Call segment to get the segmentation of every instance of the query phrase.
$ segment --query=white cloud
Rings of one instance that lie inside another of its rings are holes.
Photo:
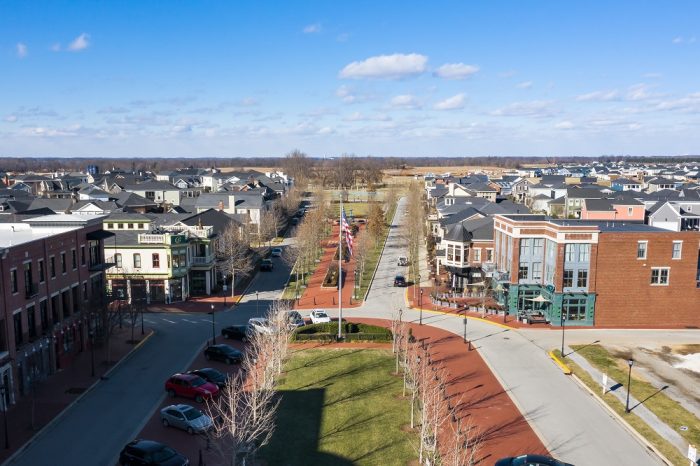
[[[302,31],[302,32],[306,34],[312,34],[321,32],[321,24],[319,23],[316,23],[305,26]]]
[[[340,98],[343,102],[347,103],[351,103],[355,102],[357,98],[352,91],[348,86],[342,85],[336,91],[336,96]]]
[[[90,43],[90,35],[86,33],[82,33],[77,37],[68,45],[67,50],[76,52],[81,51],[89,47]]]
[[[9,115],[5,117],[4,116],[4,121],[13,123],[17,121],[18,119],[16,115]]]
[[[245,97],[236,103],[240,106],[248,107],[255,106],[259,105],[259,101],[256,99],[252,97]]]
[[[371,115],[366,115],[359,112],[355,112],[343,118],[343,121],[350,122],[373,121],[391,121],[391,117],[383,114]]]
[[[531,101],[527,102],[516,102],[491,112],[490,114],[494,116],[503,116],[516,117],[520,116],[537,117],[551,117],[557,113],[559,113],[552,108],[552,101]]]
[[[531,81],[525,81],[523,82],[517,83],[515,87],[521,89],[529,89],[533,86],[533,82]]]
[[[626,97],[628,100],[635,101],[639,101],[648,99],[655,96],[649,92],[650,86],[646,84],[640,83],[629,87]]]
[[[452,64],[445,64],[440,67],[434,72],[434,76],[440,77],[446,79],[451,79],[456,80],[461,79],[465,79],[477,73],[480,69],[478,66],[459,63],[454,63]]]
[[[54,52],[58,52],[61,50],[61,46],[60,43],[55,43],[51,45],[50,50]]]
[[[516,71],[514,70],[509,70],[504,72],[498,73],[499,78],[508,79],[516,75]]]
[[[596,91],[585,94],[580,95],[576,97],[576,101],[610,101],[615,100],[619,98],[619,92],[616,90],[602,90],[600,91]]]
[[[570,130],[574,128],[576,126],[570,121],[563,121],[556,123],[553,128],[565,130]]]
[[[676,36],[672,41],[672,43],[677,45],[686,43],[688,44],[692,44],[696,42],[696,38],[695,36],[687,37],[687,38],[680,36]]]
[[[22,43],[17,43],[16,46],[16,51],[17,55],[19,58],[23,58],[27,56],[28,52],[28,48],[26,44]]]
[[[684,113],[700,113],[700,92],[692,93],[680,98],[667,100],[659,102],[654,108],[657,110],[668,111],[678,111]]]
[[[684,42],[684,41],[683,37],[679,36],[677,37],[675,37],[672,41],[673,44],[680,44]]]
[[[392,98],[390,102],[390,106],[397,108],[402,108],[407,109],[416,108],[420,107],[419,103],[413,95],[407,94],[402,95],[398,95]]]
[[[437,103],[434,105],[434,109],[439,110],[455,110],[464,108],[464,105],[466,100],[466,96],[463,92],[458,94]]]
[[[425,73],[428,56],[412,53],[414,54],[403,54],[383,55],[371,57],[363,61],[356,61],[349,64],[342,69],[339,74],[339,78],[360,79],[366,78],[389,79],[399,79]]]

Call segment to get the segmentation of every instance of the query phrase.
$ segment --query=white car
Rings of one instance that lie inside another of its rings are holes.
[[[322,310],[314,310],[310,313],[309,317],[311,320],[312,324],[327,323],[331,322],[330,318],[326,312]]]
[[[184,404],[178,404],[165,407],[160,412],[162,424],[166,427],[170,426],[178,428],[186,431],[190,434],[200,433],[205,431],[212,427],[213,423],[211,418],[192,406]]]
[[[282,249],[280,248],[272,248],[271,251],[271,256],[274,257],[281,257],[282,253]]]
[[[285,311],[287,315],[287,319],[289,328],[292,329],[306,325],[305,324],[304,320],[299,312],[294,310]]]
[[[247,322],[252,331],[259,333],[271,334],[273,331],[272,327],[270,323],[267,319],[263,318],[252,318]]]

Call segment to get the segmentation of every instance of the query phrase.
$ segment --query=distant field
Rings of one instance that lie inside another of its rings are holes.
[[[481,171],[498,174],[508,170],[502,167],[467,165],[465,166],[437,166],[411,167],[404,169],[393,169],[385,170],[385,174],[392,176],[412,176],[417,174],[420,175],[429,173],[440,174],[448,172],[452,174],[465,174],[469,172]]]

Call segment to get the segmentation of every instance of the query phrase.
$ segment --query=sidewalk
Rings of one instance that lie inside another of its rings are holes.
[[[322,257],[310,279],[299,300],[295,304],[294,309],[312,309],[318,307],[333,307],[338,306],[338,291],[336,287],[321,287],[330,264],[337,261],[334,257],[338,242],[339,225],[333,225],[331,235],[324,241]],[[345,279],[343,285],[343,307],[347,308],[360,306],[362,303],[362,299],[352,299],[352,296],[355,284],[355,261],[352,257],[348,262],[343,261],[343,268],[345,275]]]
[[[672,428],[662,421],[635,398],[630,394],[629,404],[631,413],[637,416],[645,422],[650,428],[677,448],[683,456],[688,451],[688,442]],[[602,382],[603,374],[583,357],[566,346],[566,357],[570,359],[585,371],[596,381]],[[627,388],[623,384],[608,377],[608,384],[605,392],[611,394],[624,405],[626,404]],[[602,404],[606,402],[601,400]]]
[[[122,330],[118,329],[112,336],[110,352],[111,365],[106,362],[106,345],[95,348],[95,377],[91,377],[92,367],[91,351],[87,350],[77,354],[72,364],[65,369],[59,371],[43,381],[37,383],[34,393],[19,398],[6,414],[10,448],[0,450],[0,462],[3,462],[29,441],[43,428],[62,413],[62,411],[77,400],[112,369],[142,341],[153,335],[153,330],[147,328],[143,337],[139,325],[134,332],[135,343],[128,343],[131,339],[131,328],[125,324]],[[90,426],[75,426],[79,430]],[[4,436],[0,438],[4,448]]]
[[[147,312],[197,313],[206,313],[211,312],[211,305],[213,304],[217,312],[235,305],[243,298],[245,292],[250,284],[255,278],[258,272],[257,269],[254,273],[242,280],[237,279],[235,296],[231,296],[230,288],[227,292],[222,291],[206,296],[191,297],[187,300],[183,302],[166,303],[152,303],[147,307]]]
[[[499,383],[477,351],[469,351],[460,337],[444,330],[426,325],[409,324],[416,339],[428,347],[431,363],[446,370],[449,375],[449,380],[445,381],[446,398],[457,404],[457,417],[465,424],[471,421],[483,437],[483,444],[478,455],[478,464],[493,464],[500,458],[525,454],[548,454],[547,450],[524,416],[515,405],[505,389]],[[390,321],[379,319],[352,318],[353,322],[359,322],[385,326],[390,326]],[[444,435],[451,433],[451,428],[446,422],[442,427]]]

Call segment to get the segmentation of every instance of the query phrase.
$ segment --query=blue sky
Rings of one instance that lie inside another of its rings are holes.
[[[488,155],[668,155],[700,153],[700,2],[493,1],[489,2],[365,2],[107,1],[0,1],[0,156],[280,156],[296,148],[315,156],[345,154],[418,157]]]

